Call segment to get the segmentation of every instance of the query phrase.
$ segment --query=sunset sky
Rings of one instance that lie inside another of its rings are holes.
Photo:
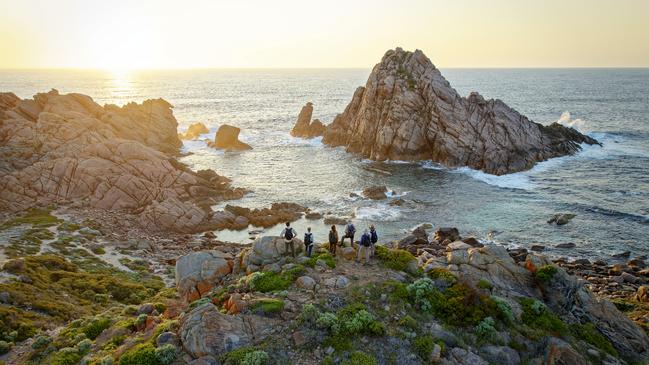
[[[604,67],[608,66],[649,67],[649,1],[641,0],[544,0],[461,0],[457,1],[415,0],[269,1],[265,0],[213,1],[186,0],[179,1],[7,0],[0,0],[0,68],[89,68],[112,69],[152,68],[291,67],[372,67],[387,49],[400,46],[406,49],[422,49],[439,67]]]

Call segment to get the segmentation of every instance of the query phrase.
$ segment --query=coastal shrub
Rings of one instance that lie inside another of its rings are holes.
[[[0,229],[4,229],[24,224],[41,227],[46,227],[53,226],[61,222],[60,219],[50,214],[51,209],[36,208],[32,208],[27,210],[23,215],[13,218],[3,223]]]
[[[510,324],[514,322],[514,315],[510,304],[503,299],[493,296],[491,298],[495,305],[498,314],[498,318],[504,322]]]
[[[476,285],[478,289],[489,290],[490,290],[494,287],[493,286],[489,281],[482,279],[481,279]]]
[[[35,338],[33,343],[31,344],[32,349],[41,349],[46,347],[52,342],[52,338],[48,336],[42,335],[40,335]]]
[[[191,309],[196,308],[205,304],[210,303],[211,303],[211,299],[207,297],[203,297],[203,298],[198,299],[190,303],[189,308]]]
[[[418,324],[416,320],[409,315],[406,315],[399,320],[398,323],[400,326],[408,328],[414,330],[418,328]]]
[[[428,277],[434,280],[444,280],[450,283],[451,284],[457,281],[456,277],[447,269],[443,268],[434,268],[427,273]]]
[[[523,310],[522,319],[524,324],[534,329],[540,330],[544,332],[548,332],[554,335],[565,335],[567,328],[564,322],[557,316],[550,312],[544,304],[532,298],[518,298]]]
[[[298,318],[300,322],[305,323],[314,323],[318,319],[320,315],[320,311],[313,304],[309,303],[309,304],[304,305],[300,314]]]
[[[326,252],[327,253],[315,253],[310,257],[308,261],[305,262],[305,265],[311,267],[315,267],[317,261],[320,260],[324,261],[327,265],[328,267],[332,268],[332,269],[336,267],[335,259],[334,258],[330,253]]]
[[[84,327],[82,331],[86,336],[88,338],[92,340],[96,339],[105,329],[109,328],[111,324],[111,320],[107,318],[96,318],[91,320],[89,324]]]
[[[259,351],[259,349],[253,346],[245,346],[234,350],[227,353],[221,357],[223,365],[243,365],[243,362],[247,354]]]
[[[494,336],[496,332],[495,324],[495,320],[491,317],[486,317],[479,323],[475,326],[474,331],[480,340],[486,341],[490,341]]]
[[[81,341],[76,346],[80,354],[84,355],[88,353],[90,350],[92,346],[92,341],[89,340],[89,339],[85,339]]]
[[[264,351],[257,350],[246,353],[240,365],[262,365],[266,364],[269,360],[269,355]]]
[[[535,274],[535,277],[540,283],[547,284],[550,282],[553,277],[557,272],[558,271],[556,267],[552,265],[544,265],[537,270]]]
[[[267,314],[274,314],[282,312],[284,308],[284,301],[280,299],[272,299],[269,298],[265,299],[261,299],[254,302],[251,306],[251,310],[254,312],[261,312]]]
[[[145,343],[143,344],[137,345],[120,356],[119,361],[119,365],[156,365],[158,361],[155,354],[155,350],[154,346],[150,343]]]
[[[306,271],[302,265],[297,265],[292,268],[279,273],[270,272],[266,271],[253,273],[247,282],[251,290],[262,292],[267,292],[285,290],[300,276]]]
[[[160,364],[164,365],[168,365],[173,363],[177,357],[177,351],[176,347],[172,344],[165,344],[155,349],[154,353],[156,358]]]
[[[317,328],[330,330],[334,333],[338,333],[340,330],[338,318],[335,314],[328,312],[324,313],[321,313],[315,322]]]
[[[356,351],[351,353],[349,359],[342,362],[341,361],[341,365],[377,365],[378,363],[375,357],[360,351]]]
[[[82,357],[78,350],[74,348],[66,347],[61,349],[53,355],[51,362],[52,365],[74,365],[78,364]]]
[[[466,284],[457,282],[442,292],[438,291],[430,278],[421,278],[408,286],[408,292],[413,303],[424,312],[430,313],[443,320],[447,324],[456,326],[475,325],[490,314],[495,312],[495,303],[488,297],[482,296]]]
[[[409,263],[416,258],[409,252],[405,250],[395,249],[390,249],[384,246],[378,245],[374,247],[376,247],[376,255],[383,265],[388,268],[399,271],[407,271]]]
[[[618,352],[609,340],[600,333],[595,326],[591,323],[587,323],[585,324],[574,324],[570,326],[570,332],[578,339],[583,340],[590,344],[607,353],[615,357],[618,357]]]
[[[0,341],[0,355],[2,355],[9,352],[11,350],[12,344],[5,341]]]
[[[114,359],[110,356],[105,356],[100,360],[99,365],[113,365],[114,363]]]
[[[426,363],[430,363],[430,357],[435,345],[435,340],[433,336],[429,335],[421,336],[416,337],[412,344],[412,348],[415,353]]]

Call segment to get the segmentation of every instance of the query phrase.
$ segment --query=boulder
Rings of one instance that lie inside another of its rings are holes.
[[[243,142],[239,141],[238,137],[241,129],[230,125],[225,124],[220,126],[216,133],[214,142],[207,143],[209,146],[214,148],[221,149],[228,151],[234,151],[249,150],[253,148],[251,146]]]
[[[521,360],[519,354],[513,349],[506,346],[502,346],[488,345],[480,348],[480,353],[484,359],[494,364],[501,364],[516,365],[520,364]]]
[[[375,200],[379,200],[386,199],[387,195],[386,194],[388,190],[385,186],[371,186],[373,187],[368,187],[364,189],[362,193],[364,197],[370,199]]]
[[[430,160],[449,167],[466,166],[492,174],[500,175],[529,169],[537,162],[579,151],[581,143],[598,144],[595,140],[576,131],[556,123],[546,126],[533,122],[500,100],[487,100],[475,92],[466,97],[460,96],[427,57],[419,50],[408,52],[398,48],[386,52],[380,63],[373,68],[365,86],[357,89],[347,107],[327,127],[322,141],[329,146],[344,146],[348,152],[356,153],[373,160]]]
[[[256,239],[253,243],[251,248],[246,250],[243,257],[244,266],[252,265],[261,266],[276,263],[285,255],[290,255],[290,249],[287,253],[283,238],[275,236],[263,236]],[[294,238],[294,242],[296,254],[302,252],[304,246],[301,240]]]
[[[240,223],[239,225],[240,229],[244,229],[250,224],[257,227],[269,228],[278,224],[288,222],[293,222],[301,218],[303,213],[307,210],[307,208],[294,203],[273,203],[270,208],[253,209],[231,205],[226,205],[224,210],[231,213],[238,217],[245,217],[248,222],[241,222],[246,224],[244,228]]]
[[[223,277],[231,272],[232,268],[229,261],[229,255],[219,251],[212,250],[210,251],[193,252],[181,257],[176,261],[175,278],[176,285],[179,295],[188,302],[190,302],[199,298],[217,284]]]
[[[308,290],[314,290],[316,285],[316,283],[314,279],[309,276],[300,276],[296,281],[295,285],[300,288]]]
[[[569,242],[570,243],[562,243],[555,245],[556,248],[567,249],[576,247],[577,246],[573,243]]]
[[[557,225],[564,225],[568,223],[576,216],[575,214],[565,213],[558,213],[560,214],[556,214],[547,221],[548,225],[549,224],[555,223]]]
[[[311,102],[307,102],[307,103],[301,110],[298,116],[298,118],[290,134],[295,137],[307,138],[311,138],[319,136],[322,136],[326,128],[318,119],[311,121],[313,110],[313,105]]]
[[[340,253],[344,259],[348,260],[352,260],[356,259],[357,254],[356,250],[352,247],[348,247],[347,246],[339,248]]]
[[[348,221],[348,219],[334,216],[326,216],[324,219],[324,224],[327,225],[346,225]]]
[[[437,229],[434,233],[433,239],[439,243],[442,243],[446,241],[452,242],[460,240],[459,232],[457,228],[447,227],[443,227]]]
[[[251,344],[255,341],[262,340],[270,334],[275,326],[276,321],[272,319],[253,315],[230,315],[221,313],[214,305],[207,303],[196,308],[181,318],[179,334],[185,351],[195,358],[206,356],[213,356],[217,358],[230,351]]]
[[[197,123],[192,124],[188,127],[187,131],[183,134],[179,134],[179,138],[183,139],[184,140],[192,140],[196,139],[202,134],[204,134],[209,133],[209,129],[202,123],[201,122],[197,122]]]
[[[637,288],[636,296],[635,296],[637,301],[643,303],[648,303],[649,301],[649,286],[647,285],[643,285]]]
[[[349,279],[343,275],[339,275],[334,277],[329,278],[324,281],[325,286],[336,289],[342,289],[347,287],[350,283]]]

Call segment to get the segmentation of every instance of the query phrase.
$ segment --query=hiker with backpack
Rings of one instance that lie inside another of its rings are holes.
[[[371,246],[370,252],[370,256],[373,257],[375,253],[375,248],[376,244],[378,241],[378,235],[377,233],[374,225],[370,225],[369,229]]]
[[[354,245],[354,237],[356,229],[351,220],[349,220],[347,226],[346,226],[344,234],[341,239],[340,244],[341,247],[344,246],[344,242],[345,238],[350,238],[351,242],[350,246],[353,247]]]
[[[305,252],[307,257],[311,257],[313,247],[314,243],[313,233],[311,231],[311,227],[308,227],[304,237]]]
[[[335,258],[336,254],[336,250],[338,243],[338,233],[335,225],[331,225],[331,229],[329,232],[329,251]]]
[[[290,245],[291,253],[292,257],[295,258],[294,238],[297,234],[295,230],[291,227],[290,226],[290,222],[286,222],[286,226],[283,230],[281,234],[281,237],[283,237],[285,242],[285,252],[289,252],[288,251]]]
[[[357,263],[360,263],[360,260],[364,252],[365,260],[364,265],[370,264],[369,263],[370,253],[371,241],[371,237],[367,229],[366,229],[362,235],[360,240],[360,244],[358,250],[358,254],[356,260]]]

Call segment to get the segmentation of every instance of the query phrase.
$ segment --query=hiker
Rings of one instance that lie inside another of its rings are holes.
[[[311,231],[311,227],[308,227],[306,232],[304,236],[304,242],[306,255],[307,257],[311,257],[313,247],[314,243],[313,234]]]
[[[341,247],[344,246],[344,242],[345,238],[350,238],[351,242],[350,246],[353,247],[354,245],[354,237],[356,229],[355,228],[351,220],[350,220],[346,226],[344,234],[341,239],[340,244]]]
[[[375,248],[376,244],[378,241],[378,235],[377,233],[374,225],[370,225],[369,229],[371,245],[370,254],[371,257],[373,257],[375,253]]]
[[[364,251],[365,260],[364,265],[367,265],[369,262],[371,239],[370,235],[367,229],[366,229],[361,237],[360,242],[360,244],[358,250],[358,254],[356,260],[359,264]]]
[[[329,232],[329,251],[335,258],[336,254],[336,248],[338,244],[338,233],[335,225],[331,225],[331,229]]]
[[[294,238],[297,234],[295,230],[291,227],[290,226],[290,222],[286,222],[286,226],[283,230],[281,234],[281,237],[283,237],[285,241],[285,252],[288,252],[290,245],[291,253],[292,257],[295,258]]]

